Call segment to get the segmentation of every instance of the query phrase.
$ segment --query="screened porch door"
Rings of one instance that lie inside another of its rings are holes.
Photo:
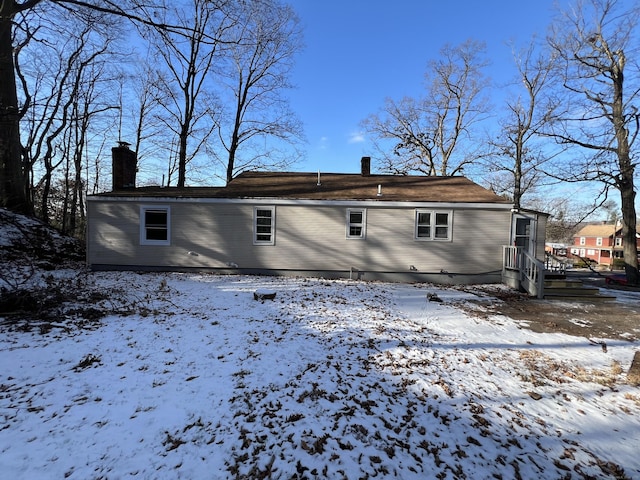
[[[536,244],[535,240],[536,236],[536,222],[535,218],[528,217],[521,215],[515,215],[512,230],[512,245],[519,247],[533,257],[536,258]]]

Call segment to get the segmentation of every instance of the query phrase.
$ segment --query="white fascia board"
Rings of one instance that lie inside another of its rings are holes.
[[[208,204],[237,204],[270,205],[307,206],[333,206],[379,208],[423,208],[454,209],[511,210],[514,205],[501,203],[447,202],[385,201],[371,200],[320,200],[298,199],[281,199],[269,197],[237,198],[211,198],[189,197],[153,197],[139,196],[135,197],[105,196],[91,196],[86,199],[93,202],[122,202],[127,203],[131,202],[138,203],[185,203]]]

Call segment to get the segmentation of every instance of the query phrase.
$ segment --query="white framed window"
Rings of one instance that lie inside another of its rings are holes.
[[[415,213],[415,239],[425,241],[450,241],[452,238],[452,211],[443,211],[418,209]]]
[[[170,235],[171,230],[170,225],[171,223],[170,206],[143,206],[140,207],[140,245],[170,245],[171,240]]]
[[[586,245],[586,238],[584,237],[580,237],[579,245]]]
[[[262,206],[260,207],[254,207],[254,218],[253,241],[255,245],[275,245],[275,206]]]
[[[597,237],[596,240],[596,246],[601,246],[603,245],[603,241],[602,237]]]
[[[616,237],[615,240],[615,246],[622,246],[622,240],[624,240],[620,237]]]
[[[366,235],[366,209],[347,209],[346,220],[346,237],[349,238],[364,239]]]
[[[587,249],[587,255],[592,256],[596,254],[596,251],[593,249]]]

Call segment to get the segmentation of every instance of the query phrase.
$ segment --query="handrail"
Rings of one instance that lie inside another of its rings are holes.
[[[563,274],[566,272],[567,264],[568,262],[566,258],[561,258],[549,252],[545,252],[545,270],[548,271],[559,272],[557,273]]]
[[[515,270],[519,272],[519,277],[520,285],[531,295],[540,298],[544,298],[544,264],[529,253],[520,247],[510,246],[503,246],[503,268],[510,270]]]

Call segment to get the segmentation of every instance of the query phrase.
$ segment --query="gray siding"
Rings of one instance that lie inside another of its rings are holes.
[[[171,205],[171,244],[167,246],[140,246],[140,206],[151,204],[143,201],[104,201],[93,198],[88,204],[89,227],[87,233],[88,263],[98,269],[106,266],[131,267],[226,269],[237,266],[242,271],[342,272],[343,277],[352,269],[364,272],[377,272],[381,275],[367,274],[366,278],[383,277],[383,272],[416,275],[433,274],[451,284],[452,274],[465,274],[485,282],[491,276],[499,275],[502,267],[502,246],[509,243],[511,213],[507,210],[453,209],[452,241],[418,241],[414,239],[415,208],[380,206],[366,208],[366,239],[351,239],[346,237],[346,207],[329,205],[276,205],[275,245],[253,245],[253,207],[258,204],[238,203],[161,202],[157,205]]]

